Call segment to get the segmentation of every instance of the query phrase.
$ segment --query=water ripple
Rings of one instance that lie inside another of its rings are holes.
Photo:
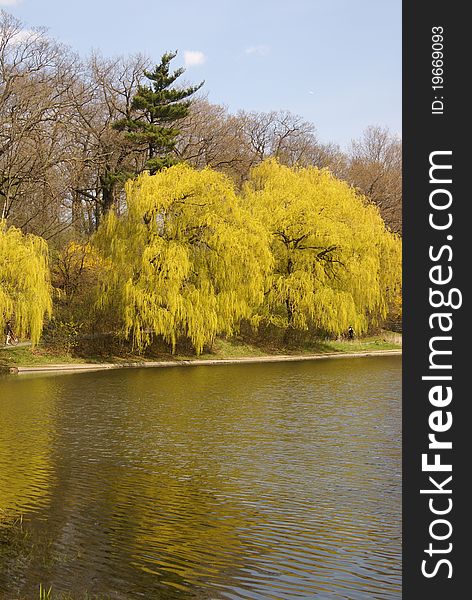
[[[0,545],[0,598],[35,598],[39,582],[79,600],[87,593],[118,600],[143,598],[250,599],[397,599],[401,598],[400,361],[399,357],[297,363],[84,373],[73,375],[12,378],[0,381],[0,511],[12,517],[0,530],[8,542]],[[18,515],[24,516],[21,530],[13,524]]]

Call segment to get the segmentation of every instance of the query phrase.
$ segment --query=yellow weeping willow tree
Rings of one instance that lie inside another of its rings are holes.
[[[32,235],[25,235],[18,229],[14,227],[7,228],[6,221],[0,221],[0,317],[4,322],[14,318],[14,325],[15,333],[20,336],[30,336],[33,344],[38,343],[42,330],[44,317],[50,314],[52,309],[51,288],[49,274],[47,244],[42,238]]]
[[[197,171],[185,165],[177,165],[151,176],[145,173],[126,184],[127,212],[122,218],[110,213],[97,232],[94,243],[113,265],[102,288],[100,305],[116,304],[122,317],[125,335],[131,335],[136,348],[141,349],[150,343],[153,334],[161,335],[174,349],[179,336],[190,339],[197,353],[219,333],[231,334],[243,318],[252,318],[254,307],[262,304],[265,284],[272,260],[264,227],[242,208],[229,178],[209,169]]]
[[[243,192],[245,205],[259,221],[263,223],[270,235],[270,243],[275,265],[267,286],[265,317],[280,325],[300,329],[314,328],[337,336],[351,325],[359,333],[365,332],[369,324],[385,317],[391,300],[398,292],[401,276],[401,244],[398,237],[387,231],[377,209],[342,181],[338,180],[327,171],[314,168],[291,168],[283,166],[274,160],[269,160],[254,168]]]

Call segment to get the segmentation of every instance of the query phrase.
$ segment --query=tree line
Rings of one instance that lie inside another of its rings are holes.
[[[157,65],[141,55],[111,59],[94,54],[83,60],[40,28],[25,30],[21,22],[2,10],[0,18],[0,272],[0,310],[5,317],[14,313],[21,330],[38,340],[39,323],[51,312],[51,281],[54,289],[56,311],[75,323],[87,321],[83,292],[93,290],[93,303],[103,311],[115,303],[115,322],[142,348],[153,330],[175,345],[176,335],[188,336],[198,352],[217,332],[233,332],[241,319],[278,321],[286,327],[314,327],[334,335],[350,323],[365,331],[369,323],[384,317],[398,289],[398,237],[401,232],[401,141],[381,127],[370,127],[345,153],[336,145],[319,142],[314,125],[287,111],[230,113],[226,107],[210,103],[201,91],[202,83],[187,86],[179,82],[184,69],[171,70],[175,53],[165,53]],[[41,290],[35,308],[28,314],[28,293],[15,288],[13,272],[17,262],[17,277]],[[28,253],[35,257],[30,271],[21,266]],[[21,250],[11,258],[15,242]]]
[[[386,228],[377,207],[327,170],[314,167],[288,167],[271,157],[253,168],[242,189],[228,176],[208,167],[199,170],[182,162],[151,174],[150,169],[125,183],[126,206],[121,215],[111,209],[87,243],[70,242],[49,273],[44,239],[3,224],[0,230],[0,269],[6,284],[0,298],[0,308],[7,317],[15,315],[20,333],[31,335],[34,343],[40,338],[42,319],[51,313],[51,274],[56,294],[55,313],[58,328],[85,326],[87,331],[120,331],[141,352],[158,336],[174,348],[181,338],[189,341],[198,355],[219,335],[237,334],[242,322],[250,323],[255,330],[261,323],[272,324],[286,331],[307,330],[322,336],[338,336],[352,325],[360,335],[387,318],[401,292],[401,242],[398,236]]]
[[[355,187],[377,204],[386,223],[394,232],[401,233],[401,141],[381,127],[369,127],[346,153],[334,144],[318,142],[314,125],[287,111],[230,113],[225,107],[210,103],[202,94],[193,96],[199,87],[175,85],[183,70],[169,71],[172,54],[166,54],[157,68],[143,55],[109,59],[96,54],[82,60],[68,48],[51,39],[43,29],[25,30],[18,20],[2,10],[0,21],[0,203],[2,216],[21,229],[56,241],[65,230],[71,235],[88,235],[95,231],[103,214],[112,206],[119,207],[127,177],[143,171],[160,146],[165,165],[170,160],[185,161],[198,168],[208,166],[232,176],[240,184],[247,178],[251,168],[269,156],[277,157],[282,164],[325,167]],[[157,82],[158,92],[149,88]],[[158,133],[164,124],[167,132]],[[152,135],[158,136],[153,147]]]

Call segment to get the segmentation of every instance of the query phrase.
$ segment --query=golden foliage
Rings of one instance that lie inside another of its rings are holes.
[[[62,249],[54,253],[51,267],[53,284],[60,296],[66,301],[71,301],[78,294],[82,302],[85,300],[83,296],[93,297],[91,290],[101,276],[101,274],[109,267],[100,255],[95,247],[89,242],[82,244],[75,241],[71,241]]]
[[[38,342],[42,330],[44,317],[51,313],[52,305],[48,263],[47,244],[42,238],[32,235],[25,235],[18,229],[14,227],[7,228],[5,221],[0,221],[0,315],[5,320],[14,319],[15,333],[20,336],[30,336],[33,344]]]
[[[95,243],[114,266],[102,290],[101,305],[119,300],[123,316],[125,334],[132,335],[135,345],[141,349],[149,343],[153,333],[160,335],[174,347],[180,335],[190,339],[197,353],[219,333],[231,334],[243,318],[251,319],[255,307],[262,303],[265,283],[271,264],[266,232],[262,225],[242,208],[229,178],[209,169],[198,171],[184,165],[178,165],[151,176],[146,173],[127,183],[127,212],[121,219],[111,213],[97,232]]]
[[[268,160],[253,169],[250,179],[243,192],[245,205],[265,227],[270,235],[270,244],[275,266],[268,282],[265,309],[266,318],[278,321],[295,328],[305,329],[313,327],[338,336],[351,325],[359,333],[365,332],[369,324],[385,317],[390,301],[398,292],[401,275],[401,243],[397,236],[387,231],[376,207],[369,203],[345,183],[335,178],[328,171],[315,168],[291,168],[283,166],[274,160]]]
[[[320,330],[332,335],[339,335],[352,325],[359,335],[384,318],[393,300],[399,293],[401,280],[401,246],[399,238],[387,230],[377,208],[327,171],[311,168],[288,168],[270,159],[255,167],[239,198],[227,177],[208,168],[199,172],[185,165],[178,165],[152,176],[144,174],[127,184],[127,213],[121,217],[110,214],[97,233],[94,243],[113,266],[107,274],[100,298],[101,305],[115,305],[121,313],[125,335],[132,335],[135,345],[142,350],[157,333],[174,346],[181,335],[190,339],[198,354],[218,333],[231,334],[243,318],[256,323],[262,318],[290,328]]]

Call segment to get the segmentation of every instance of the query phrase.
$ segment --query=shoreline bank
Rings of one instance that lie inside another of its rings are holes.
[[[129,368],[157,368],[203,366],[208,365],[213,366],[229,364],[240,364],[286,362],[295,362],[337,358],[357,358],[377,356],[402,355],[402,349],[349,352],[337,352],[306,355],[275,355],[213,359],[184,359],[180,360],[109,363],[69,363],[28,366],[12,366],[7,368],[7,372],[14,374],[68,372],[83,372]]]

